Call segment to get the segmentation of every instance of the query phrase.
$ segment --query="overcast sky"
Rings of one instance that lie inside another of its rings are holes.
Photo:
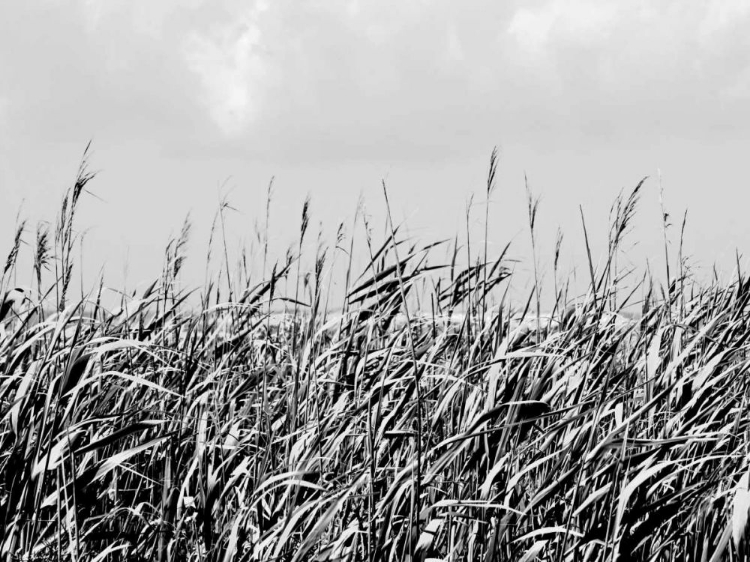
[[[525,256],[524,173],[541,200],[539,243],[550,251],[559,225],[572,263],[583,250],[578,205],[582,205],[596,237],[606,241],[606,215],[616,194],[649,175],[633,240],[635,263],[660,259],[657,169],[661,171],[667,207],[675,218],[689,209],[686,245],[698,265],[733,264],[735,248],[750,256],[750,28],[750,3],[745,0],[676,1],[638,0],[439,1],[433,0],[223,0],[48,0],[4,3],[0,25],[0,251],[9,246],[17,210],[32,222],[52,219],[87,142],[93,140],[92,168],[101,171],[82,207],[80,227],[88,230],[84,268],[94,273],[104,266],[109,283],[118,286],[127,256],[130,283],[157,275],[164,245],[189,211],[193,218],[193,272],[201,270],[210,223],[221,193],[240,211],[231,217],[231,236],[251,240],[253,222],[262,217],[268,179],[276,177],[271,229],[278,254],[295,239],[300,209],[307,193],[312,196],[313,227],[333,236],[340,220],[351,222],[360,193],[375,220],[383,215],[382,179],[387,180],[397,220],[406,220],[413,235],[427,241],[463,231],[468,200],[474,192],[475,228],[483,215],[483,183],[492,146],[501,150],[499,183],[491,204],[491,248],[517,238],[517,257]]]

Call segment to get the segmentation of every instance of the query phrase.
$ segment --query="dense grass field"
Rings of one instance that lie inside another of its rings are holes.
[[[355,251],[370,256],[366,268],[346,267],[346,298],[333,304],[324,281],[328,254],[322,249],[307,263],[292,249],[282,261],[268,260],[267,277],[253,281],[229,275],[231,264],[195,292],[197,307],[177,284],[188,228],[167,249],[164,268],[146,290],[122,295],[117,307],[105,306],[102,289],[75,299],[72,284],[75,210],[91,176],[83,166],[51,232],[21,227],[3,269],[0,315],[0,550],[5,560],[380,560],[545,560],[741,560],[746,556],[744,537],[748,513],[748,358],[750,279],[740,270],[733,282],[696,285],[677,262],[662,280],[621,275],[617,259],[638,199],[639,188],[616,201],[605,260],[590,259],[588,292],[573,299],[555,274],[553,306],[543,313],[536,282],[514,303],[505,291],[511,274],[506,256],[487,256],[487,246],[453,248],[452,259],[441,260],[446,245],[410,240],[389,220],[381,243],[367,237]],[[27,237],[33,255],[32,288],[16,290],[18,256]],[[529,196],[529,231],[533,239],[536,202]],[[307,207],[301,219],[298,250],[307,234]],[[493,190],[494,158],[486,191]],[[337,245],[354,247],[342,234]]]

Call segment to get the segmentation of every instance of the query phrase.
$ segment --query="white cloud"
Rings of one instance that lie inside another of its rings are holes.
[[[666,96],[669,88],[690,83],[701,90],[726,91],[742,91],[743,69],[750,65],[750,37],[745,31],[750,23],[750,3],[745,0],[717,0],[688,4],[672,0],[658,3],[642,0],[624,2],[617,0],[548,0],[536,6],[518,8],[509,20],[505,36],[512,53],[511,62],[524,65],[523,70],[544,82],[554,82],[554,76],[573,75],[580,78],[579,67],[589,68],[586,75],[589,86],[596,84],[610,91],[629,89],[638,83],[641,90],[651,84],[657,94]]]
[[[507,28],[507,34],[515,39],[524,52],[534,57],[541,57],[547,49],[550,32],[557,16],[551,9],[534,11],[526,8],[521,8],[514,15]]]
[[[545,56],[553,43],[561,39],[584,44],[595,44],[605,41],[612,27],[616,23],[620,5],[613,2],[582,0],[553,0],[535,8],[522,7],[515,12],[507,27],[507,33],[516,40],[520,47],[528,54],[534,57]]]
[[[11,140],[4,132],[8,130],[8,120],[10,109],[10,104],[8,99],[0,96],[0,132],[0,146],[4,145]]]
[[[35,54],[20,65],[9,55],[5,64],[16,64],[17,83],[26,83],[24,96],[9,90],[13,113],[6,118],[26,130],[33,115],[40,130],[54,117],[55,131],[110,128],[118,134],[170,135],[183,139],[185,129],[209,146],[286,153],[302,146],[338,157],[343,153],[370,155],[375,148],[389,155],[424,151],[444,137],[473,150],[467,143],[535,135],[539,129],[551,135],[591,122],[611,122],[611,130],[686,127],[727,120],[732,102],[750,96],[750,35],[742,33],[750,14],[748,0],[705,0],[687,5],[677,0],[514,0],[510,3],[478,1],[471,11],[456,3],[419,0],[186,0],[74,0],[79,10],[65,9],[66,2],[55,0],[58,15],[47,14],[36,22],[44,35],[56,39],[55,58],[27,33],[12,42]],[[61,106],[78,107],[82,99],[88,100],[78,116],[58,110]],[[75,80],[62,76],[72,70]],[[54,104],[47,101],[54,88]]]
[[[746,24],[750,16],[750,3],[746,0],[715,0],[709,3],[705,13],[701,19],[700,32],[701,39],[705,42],[711,42],[716,34],[724,33],[728,28],[736,27]],[[744,27],[743,32],[747,34],[747,27]]]
[[[732,100],[750,100],[750,64],[739,73],[734,81],[730,85],[723,89],[721,93],[723,96]]]
[[[90,32],[96,29],[101,21],[103,13],[107,6],[105,3],[100,0],[81,0],[81,7],[84,18],[84,20],[87,30]]]
[[[450,62],[460,62],[464,60],[464,52],[462,46],[461,40],[456,29],[455,25],[449,24],[447,31],[447,57]]]
[[[245,127],[252,122],[260,103],[261,85],[270,78],[269,69],[264,56],[261,30],[256,20],[259,12],[266,7],[262,5],[249,10],[240,21],[217,26],[208,33],[194,33],[187,42],[185,56],[189,68],[198,75],[204,90],[204,99],[211,117],[225,134],[234,135],[244,131]]]
[[[79,0],[80,7],[88,31],[93,32],[99,29],[104,23],[111,23],[114,19],[121,27],[123,23],[129,24],[130,29],[136,33],[150,36],[155,38],[160,37],[177,13],[194,10],[204,4],[205,0]]]

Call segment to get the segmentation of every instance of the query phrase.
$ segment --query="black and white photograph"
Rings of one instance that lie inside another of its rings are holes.
[[[0,560],[16,562],[743,562],[750,555],[750,0],[179,0],[5,0],[0,3]]]

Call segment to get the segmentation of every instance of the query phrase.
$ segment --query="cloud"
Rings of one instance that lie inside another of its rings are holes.
[[[520,5],[509,19],[501,40],[507,54],[506,61],[515,77],[520,104],[526,112],[535,108],[558,126],[581,131],[585,135],[658,135],[699,136],[710,131],[733,135],[749,126],[750,112],[738,104],[748,93],[747,78],[750,67],[750,39],[744,31],[750,24],[750,5],[744,2],[703,1],[688,5],[674,1],[659,2],[602,0],[595,2],[584,0],[549,0],[531,7]],[[520,101],[520,92],[545,91],[528,102]]]
[[[699,2],[688,5],[674,1],[660,2],[601,0],[594,2],[587,0],[549,0],[532,8],[520,7],[515,11],[506,28],[506,36],[515,55],[540,73],[552,71],[558,75],[570,70],[565,58],[570,52],[579,57],[574,63],[587,66],[602,86],[621,87],[645,79],[658,80],[658,76],[672,76],[676,84],[683,80],[712,82],[718,77],[725,83],[735,80],[750,60],[750,39],[745,32],[750,21],[750,3],[734,0],[726,2],[718,0]]]
[[[460,63],[464,61],[465,59],[461,40],[454,25],[449,24],[446,31],[447,35],[447,41],[446,39],[447,46],[446,51],[447,59],[451,62]]]
[[[747,27],[743,25],[750,19],[750,3],[743,0],[725,0],[719,1],[709,2],[706,8],[699,27],[700,31],[700,35],[704,42],[711,43],[716,35],[724,33],[728,29],[733,29],[746,33]]]
[[[171,146],[184,142],[197,131],[208,132],[209,118],[202,116],[195,77],[186,67],[182,54],[178,48],[192,25],[190,12],[174,12],[158,2],[152,11],[149,2],[97,2],[80,0],[67,2],[19,3],[8,8],[12,12],[0,24],[0,69],[3,67],[0,94],[8,99],[11,115],[6,133],[20,144],[85,143],[91,138],[108,143],[148,142],[160,146]]]
[[[750,95],[750,5],[742,0],[706,0],[688,5],[674,0],[549,0],[501,3],[477,0],[473,9],[444,0],[276,0],[272,2],[236,0],[72,0],[44,3],[43,9],[27,3],[13,4],[15,13],[0,23],[0,63],[5,69],[0,93],[7,101],[9,126],[19,136],[67,139],[106,135],[112,138],[144,139],[184,151],[254,154],[265,157],[291,155],[312,159],[420,159],[472,153],[504,140],[558,142],[572,134],[600,139],[667,132],[698,136],[703,130],[741,130],[750,118],[743,104]],[[11,55],[24,51],[24,61]]]
[[[265,10],[263,5],[255,5],[236,22],[218,26],[207,33],[194,32],[187,41],[185,53],[188,68],[198,75],[205,93],[204,101],[213,120],[226,135],[234,135],[243,131],[255,118],[264,86],[271,77],[263,48],[263,36],[257,20],[259,15]]]
[[[264,10],[229,1],[223,17],[193,32],[184,52],[187,66],[199,79],[201,101],[227,143],[263,153],[303,152],[305,157],[398,157],[455,149],[437,138],[457,129],[467,136],[483,116],[502,73],[495,62],[496,50],[491,44],[497,21],[502,21],[504,11],[488,4],[485,14],[489,21],[478,24],[468,11],[447,2],[425,1],[294,2],[278,0]]]
[[[657,127],[686,133],[721,122],[728,127],[728,105],[702,111],[696,120],[696,108],[722,100],[731,105],[746,95],[747,38],[731,31],[748,12],[743,3],[705,2],[687,7],[674,1],[550,0],[534,4],[517,3],[501,8],[484,1],[474,10],[461,9],[447,2],[405,1],[310,2],[302,4],[279,0],[262,12],[230,1],[223,24],[197,36],[188,55],[188,66],[200,76],[205,106],[219,130],[227,137],[262,152],[304,152],[310,157],[417,157],[456,150],[471,151],[501,138],[561,137],[569,133],[610,138]]]

